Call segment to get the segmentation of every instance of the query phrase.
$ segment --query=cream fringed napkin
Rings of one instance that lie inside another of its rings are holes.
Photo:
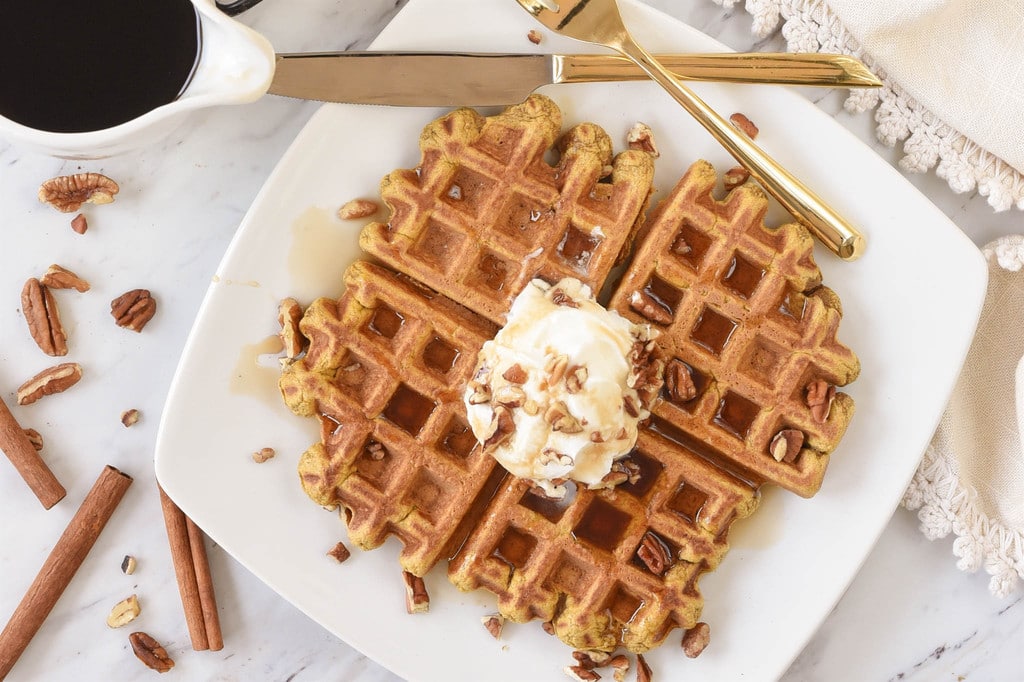
[[[946,411],[921,464],[904,496],[903,504],[910,509],[917,509],[923,533],[932,539],[955,533],[954,552],[959,558],[958,568],[974,572],[983,566],[992,577],[989,589],[998,596],[1006,596],[1024,576],[1024,322],[1024,236],[1005,237],[985,247],[984,252],[989,264],[988,290],[978,329]]]
[[[902,169],[920,173],[932,168],[958,193],[978,190],[995,210],[1024,209],[1024,136],[1020,132],[1020,119],[1024,109],[1024,3],[1016,0],[745,0],[745,7],[754,19],[754,32],[764,38],[783,21],[782,32],[792,52],[841,52],[860,57],[884,82],[884,88],[854,91],[844,105],[851,111],[865,111],[876,107],[877,135],[889,147],[903,141]],[[740,0],[713,0],[730,8]]]

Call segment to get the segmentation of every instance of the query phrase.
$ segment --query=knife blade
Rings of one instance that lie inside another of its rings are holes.
[[[269,94],[333,102],[412,106],[480,106],[505,105],[519,102],[536,89],[547,84],[648,79],[631,61],[616,55],[590,54],[573,55],[403,52],[352,52],[276,54],[276,67]],[[680,79],[745,83],[770,83],[838,87],[876,87],[882,84],[860,61],[846,55],[771,53],[724,53],[714,54],[658,55],[659,60]]]

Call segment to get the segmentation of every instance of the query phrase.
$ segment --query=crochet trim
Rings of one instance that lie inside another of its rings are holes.
[[[883,144],[893,148],[902,140],[904,156],[899,160],[899,167],[906,172],[922,173],[934,168],[937,176],[945,180],[955,193],[978,191],[995,211],[1004,211],[1014,207],[1024,210],[1024,175],[943,122],[917,102],[889,77],[859,45],[823,0],[746,0],[745,9],[753,18],[752,32],[760,38],[768,37],[783,22],[782,33],[791,52],[840,52],[859,58],[884,82],[882,88],[853,90],[843,104],[847,111],[857,113],[875,109],[876,135]],[[739,0],[711,0],[727,9],[737,5]]]

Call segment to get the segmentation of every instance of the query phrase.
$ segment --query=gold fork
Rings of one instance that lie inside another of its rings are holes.
[[[774,197],[832,251],[845,260],[854,260],[862,254],[865,244],[864,237],[820,198],[718,114],[694,93],[675,78],[649,53],[634,40],[624,25],[615,0],[517,0],[521,6],[548,28],[562,35],[586,42],[612,48],[635,63],[670,94]]]

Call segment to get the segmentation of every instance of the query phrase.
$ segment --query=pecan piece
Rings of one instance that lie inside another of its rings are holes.
[[[644,534],[640,545],[637,550],[637,556],[652,573],[660,576],[672,565],[673,560],[668,548],[653,532],[649,531]]]
[[[794,461],[799,453],[803,445],[805,436],[802,432],[796,429],[789,428],[779,431],[773,438],[769,447],[770,453],[776,461],[790,463]]]
[[[555,386],[564,376],[568,368],[569,358],[563,354],[549,356],[544,368],[545,372],[548,373],[548,386]]]
[[[343,542],[338,542],[332,549],[327,552],[327,555],[335,559],[338,563],[342,563],[352,556],[350,551]]]
[[[636,682],[651,682],[652,678],[652,672],[650,667],[644,658],[642,654],[637,654],[637,661]]]
[[[710,629],[708,624],[704,622],[698,622],[696,625],[685,632],[682,639],[681,645],[685,655],[690,658],[695,658],[701,654],[708,645],[710,641]]]
[[[273,458],[276,454],[275,449],[268,447],[264,447],[259,450],[254,452],[252,455],[252,459],[257,463],[264,463]]]
[[[664,384],[670,399],[677,403],[688,402],[696,397],[697,392],[689,366],[680,360],[675,358],[666,365]]]
[[[514,385],[505,385],[494,390],[492,399],[494,403],[510,408],[514,408],[522,406],[526,399],[526,393],[520,386]]]
[[[409,614],[424,613],[429,611],[429,595],[426,590],[424,582],[422,578],[407,571],[403,571],[403,578],[406,589],[406,609]]]
[[[579,421],[570,413],[565,403],[561,401],[557,401],[548,408],[544,415],[544,419],[551,427],[553,431],[559,431],[568,434],[578,433],[582,432],[583,428]]]
[[[174,662],[168,655],[164,647],[148,634],[143,632],[134,632],[129,635],[129,641],[136,656],[148,667],[160,673],[169,672],[174,666]]]
[[[121,564],[121,569],[124,574],[131,575],[135,572],[137,565],[137,561],[135,557],[131,555],[125,555]]]
[[[86,216],[82,214],[77,214],[72,220],[70,224],[73,231],[81,235],[85,233],[88,229],[88,222]]]
[[[518,363],[514,363],[503,372],[502,377],[510,383],[520,385],[525,384],[528,379],[528,374],[524,368]]]
[[[735,112],[729,118],[730,122],[752,140],[756,138],[759,132],[758,127],[744,114],[740,112]]]
[[[500,405],[493,407],[493,416],[490,425],[490,432],[482,444],[485,449],[500,444],[512,434],[515,429],[515,425],[512,414],[509,408]]]
[[[589,372],[586,366],[582,365],[575,365],[567,369],[565,379],[567,391],[572,394],[579,393],[582,389],[586,381],[589,377]]]
[[[302,309],[299,303],[293,298],[285,298],[280,302],[278,310],[278,320],[280,327],[279,335],[284,348],[285,356],[290,359],[295,359],[301,354],[308,342],[300,330],[299,325],[302,315]]]
[[[573,308],[580,308],[579,303],[562,289],[557,287],[550,291],[550,299],[553,304]]]
[[[627,144],[629,149],[643,151],[649,154],[654,158],[661,156],[655,144],[653,132],[649,126],[642,122],[636,122],[627,133]]]
[[[530,42],[534,44],[540,44],[542,37],[541,33],[535,29],[531,29],[527,34],[527,37]]]
[[[731,190],[744,183],[749,179],[750,175],[749,171],[741,166],[737,166],[727,170],[723,177],[723,185],[726,190]]]
[[[43,450],[44,443],[43,438],[39,432],[32,428],[27,428],[23,430],[29,441],[37,452]]]
[[[542,629],[546,634],[551,635],[555,635],[555,631],[552,621],[546,621],[541,624]]]
[[[342,205],[338,210],[337,214],[340,219],[345,220],[357,219],[370,216],[377,212],[379,208],[376,202],[366,199],[353,199]]]
[[[63,392],[78,382],[82,376],[81,367],[76,363],[64,363],[45,369],[21,385],[17,391],[17,401],[19,405],[26,405],[34,403],[41,397]]]
[[[609,653],[598,650],[573,650],[572,655],[579,665],[585,669],[592,670],[596,668],[603,667],[610,661],[611,657]]]
[[[114,318],[117,325],[139,333],[155,314],[157,306],[156,301],[147,289],[133,289],[114,299],[111,303],[111,314]]]
[[[106,204],[114,201],[114,195],[118,193],[119,187],[116,182],[102,174],[93,172],[88,172],[72,175],[54,177],[43,183],[38,192],[39,201],[49,204],[61,212],[68,213],[77,211],[83,203]]]
[[[634,291],[630,298],[630,307],[639,314],[655,323],[667,326],[671,324],[673,319],[672,313],[660,304],[648,293],[642,290]]]
[[[807,385],[806,390],[805,402],[810,409],[812,417],[819,423],[826,423],[836,394],[836,387],[823,380],[815,380]]]
[[[129,597],[115,604],[107,618],[107,625],[112,628],[119,628],[129,623],[139,616],[141,609],[139,605],[137,596],[133,594]]]
[[[376,461],[380,461],[384,459],[387,454],[386,448],[379,442],[375,440],[370,440],[366,446],[366,452],[369,459]]]
[[[594,671],[586,668],[581,665],[575,665],[573,666],[568,666],[563,669],[566,675],[577,682],[595,682],[601,679],[600,675]]]
[[[121,414],[121,422],[125,428],[129,428],[137,423],[140,418],[140,411],[134,408],[132,408],[125,411]]]
[[[619,654],[612,657],[608,662],[608,666],[614,668],[613,677],[616,682],[624,682],[627,673],[629,669],[629,660],[624,654]]]
[[[43,285],[38,279],[30,278],[24,285],[21,295],[22,310],[33,339],[43,352],[51,356],[65,356],[68,351],[66,337],[55,298],[49,288]]]
[[[90,284],[85,280],[73,272],[57,264],[51,264],[44,275],[40,279],[41,284],[51,289],[74,289],[81,293],[87,292],[90,288]]]
[[[497,614],[493,614],[481,617],[481,621],[484,626],[492,637],[497,640],[500,640],[505,621],[505,617],[501,613]]]

